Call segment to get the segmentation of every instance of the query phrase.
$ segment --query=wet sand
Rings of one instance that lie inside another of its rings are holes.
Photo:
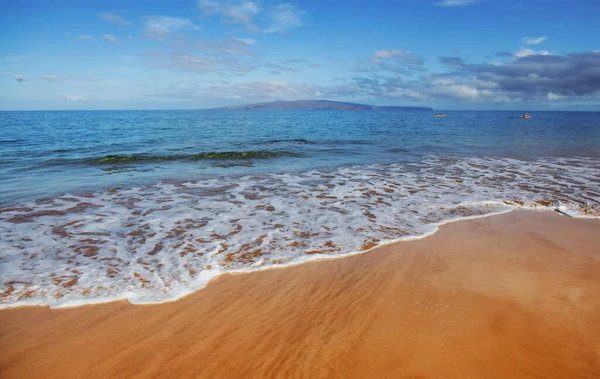
[[[207,288],[170,304],[136,306],[123,302],[54,310],[42,307],[17,308],[0,311],[0,378],[95,378],[168,377],[245,378],[250,377],[323,378],[600,378],[600,220],[573,219],[550,212],[519,211],[502,215],[447,224],[438,233],[424,239],[387,245],[362,255],[240,275],[224,275],[212,281]]]

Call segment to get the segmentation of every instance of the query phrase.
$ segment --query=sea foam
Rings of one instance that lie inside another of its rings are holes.
[[[244,272],[361,252],[386,242],[420,237],[434,232],[440,224],[453,220],[505,212],[517,208],[557,209],[572,216],[597,217],[600,213],[600,161],[590,158],[542,158],[531,160],[495,158],[429,157],[423,161],[348,167],[326,170],[239,177],[226,177],[184,182],[164,181],[155,185],[70,194],[0,209],[0,307],[31,305],[70,306],[123,299],[136,303],[155,303],[174,300],[205,286],[210,279],[224,272]]]

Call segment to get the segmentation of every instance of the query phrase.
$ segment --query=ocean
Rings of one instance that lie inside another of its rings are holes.
[[[445,222],[510,211],[516,208],[555,209],[575,217],[598,217],[600,213],[600,112],[533,112],[530,119],[522,119],[520,112],[448,112],[448,117],[434,117],[431,112],[413,111],[57,111],[53,112],[0,112],[0,307],[43,304],[58,307],[125,299],[133,303],[157,303],[176,299],[205,286],[208,280],[223,272],[243,272],[362,252],[384,243],[429,235]]]

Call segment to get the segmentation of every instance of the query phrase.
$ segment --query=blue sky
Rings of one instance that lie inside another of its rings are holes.
[[[441,109],[565,109],[600,110],[600,2],[596,0],[567,1],[509,0],[303,1],[238,0],[156,1],[11,1],[2,3],[0,15],[0,109],[196,109],[273,100],[326,99],[384,105],[423,105]]]

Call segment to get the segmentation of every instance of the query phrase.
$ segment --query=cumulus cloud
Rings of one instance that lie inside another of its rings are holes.
[[[305,25],[304,18],[306,12],[294,5],[289,3],[281,3],[264,8],[261,7],[259,1],[240,0],[199,0],[198,5],[206,15],[218,15],[226,22],[242,25],[248,30],[252,32],[260,32],[267,33],[282,32]],[[261,21],[262,29],[257,23],[257,18]]]
[[[290,29],[300,27],[305,25],[303,18],[306,12],[299,9],[294,5],[285,3],[277,5],[270,8],[267,13],[270,20],[269,24],[263,31],[264,33],[283,32]]]
[[[30,80],[26,77],[20,74],[15,74],[14,77],[15,80],[19,82],[25,82]]]
[[[529,45],[536,45],[541,43],[548,39],[546,38],[548,37],[544,36],[542,37],[523,37],[523,43]]]
[[[551,101],[562,100],[566,99],[569,97],[564,95],[563,95],[550,92],[550,93],[547,94],[547,99]]]
[[[548,100],[559,100],[570,98],[597,96],[600,92],[600,52],[591,51],[564,55],[542,54],[524,54],[506,63],[484,64],[472,64],[455,57],[444,57],[440,59],[442,63],[457,70],[457,76],[452,79],[454,84],[463,84],[468,82],[471,87],[478,90],[480,95],[484,94],[491,98],[502,99],[509,101]]]
[[[91,35],[81,35],[77,37],[76,38],[76,39],[81,40],[95,41],[95,38]]]
[[[102,37],[106,42],[113,43],[118,43],[118,42],[117,38],[111,35],[107,34],[106,34]]]
[[[68,95],[64,97],[64,100],[69,101],[81,102],[88,101],[88,98],[84,96]]]
[[[132,22],[116,14],[112,13],[99,13],[98,16],[101,19],[117,24],[124,26],[132,25]]]
[[[561,55],[550,54],[544,55],[527,55],[502,62],[482,63],[473,63],[459,57],[441,57],[440,62],[447,70],[441,73],[433,73],[426,71],[416,71],[414,75],[406,76],[390,71],[370,71],[351,78],[334,78],[334,84],[294,83],[282,80],[268,80],[239,83],[222,82],[217,84],[193,84],[187,83],[148,94],[154,96],[192,99],[204,98],[242,99],[247,102],[286,99],[318,98],[345,99],[387,99],[399,102],[414,101],[425,105],[437,101],[495,104],[531,102],[555,103],[597,101],[600,96],[600,50]],[[180,69],[200,73],[204,72],[245,71],[262,68],[279,72],[294,69],[284,64],[250,64],[234,60],[213,59],[180,53],[171,63]],[[401,57],[406,58],[407,54],[395,54],[390,50],[379,50],[370,56],[381,60],[377,63],[366,60],[376,65]],[[417,62],[412,56],[408,61]]]
[[[426,74],[419,78],[408,80],[397,77],[387,77],[377,76],[370,78],[358,77],[352,78],[358,89],[357,92],[363,97],[371,97],[377,99],[394,99],[402,101],[411,101],[425,103],[434,100],[450,100],[461,102],[493,101],[493,92],[485,86],[477,87],[477,81],[466,79],[459,75],[439,74]]]
[[[545,50],[537,51],[527,48],[526,49],[522,49],[514,53],[514,57],[519,58],[535,55],[549,55],[549,52]]]
[[[48,82],[63,82],[69,80],[65,77],[54,74],[48,74],[41,76],[41,80],[42,79]]]
[[[475,4],[479,2],[481,0],[444,0],[435,4],[436,6],[451,7],[466,6]]]
[[[524,97],[543,97],[549,94],[567,96],[583,96],[597,94],[600,90],[600,52],[584,52],[562,55],[529,55],[502,65],[490,65],[482,64],[465,66],[465,70],[474,74],[480,80],[492,81],[497,84],[499,89],[512,93],[516,93]]]
[[[210,15],[216,14],[221,16],[227,21],[245,26],[249,31],[258,31],[259,29],[254,22],[254,18],[261,10],[257,3],[252,1],[238,1],[226,0],[222,1],[206,0],[199,0],[198,4],[205,14]]]
[[[406,78],[401,76],[387,76],[376,73],[369,77],[361,76],[351,78],[348,83],[333,86],[317,88],[327,96],[341,96],[380,99],[394,99],[400,101],[413,101],[425,104],[435,101],[449,101],[461,103],[481,103],[494,104],[524,102],[592,101],[600,96],[600,50],[562,55],[528,55],[515,58],[507,62],[479,63],[470,63],[459,57],[441,57],[440,62],[452,71],[444,73],[423,73]],[[390,59],[388,54],[379,52],[380,59]]]
[[[189,20],[184,18],[163,16],[149,16],[145,22],[144,31],[145,36],[158,41],[162,41],[170,37],[174,33],[183,30],[195,30],[200,28]]]

